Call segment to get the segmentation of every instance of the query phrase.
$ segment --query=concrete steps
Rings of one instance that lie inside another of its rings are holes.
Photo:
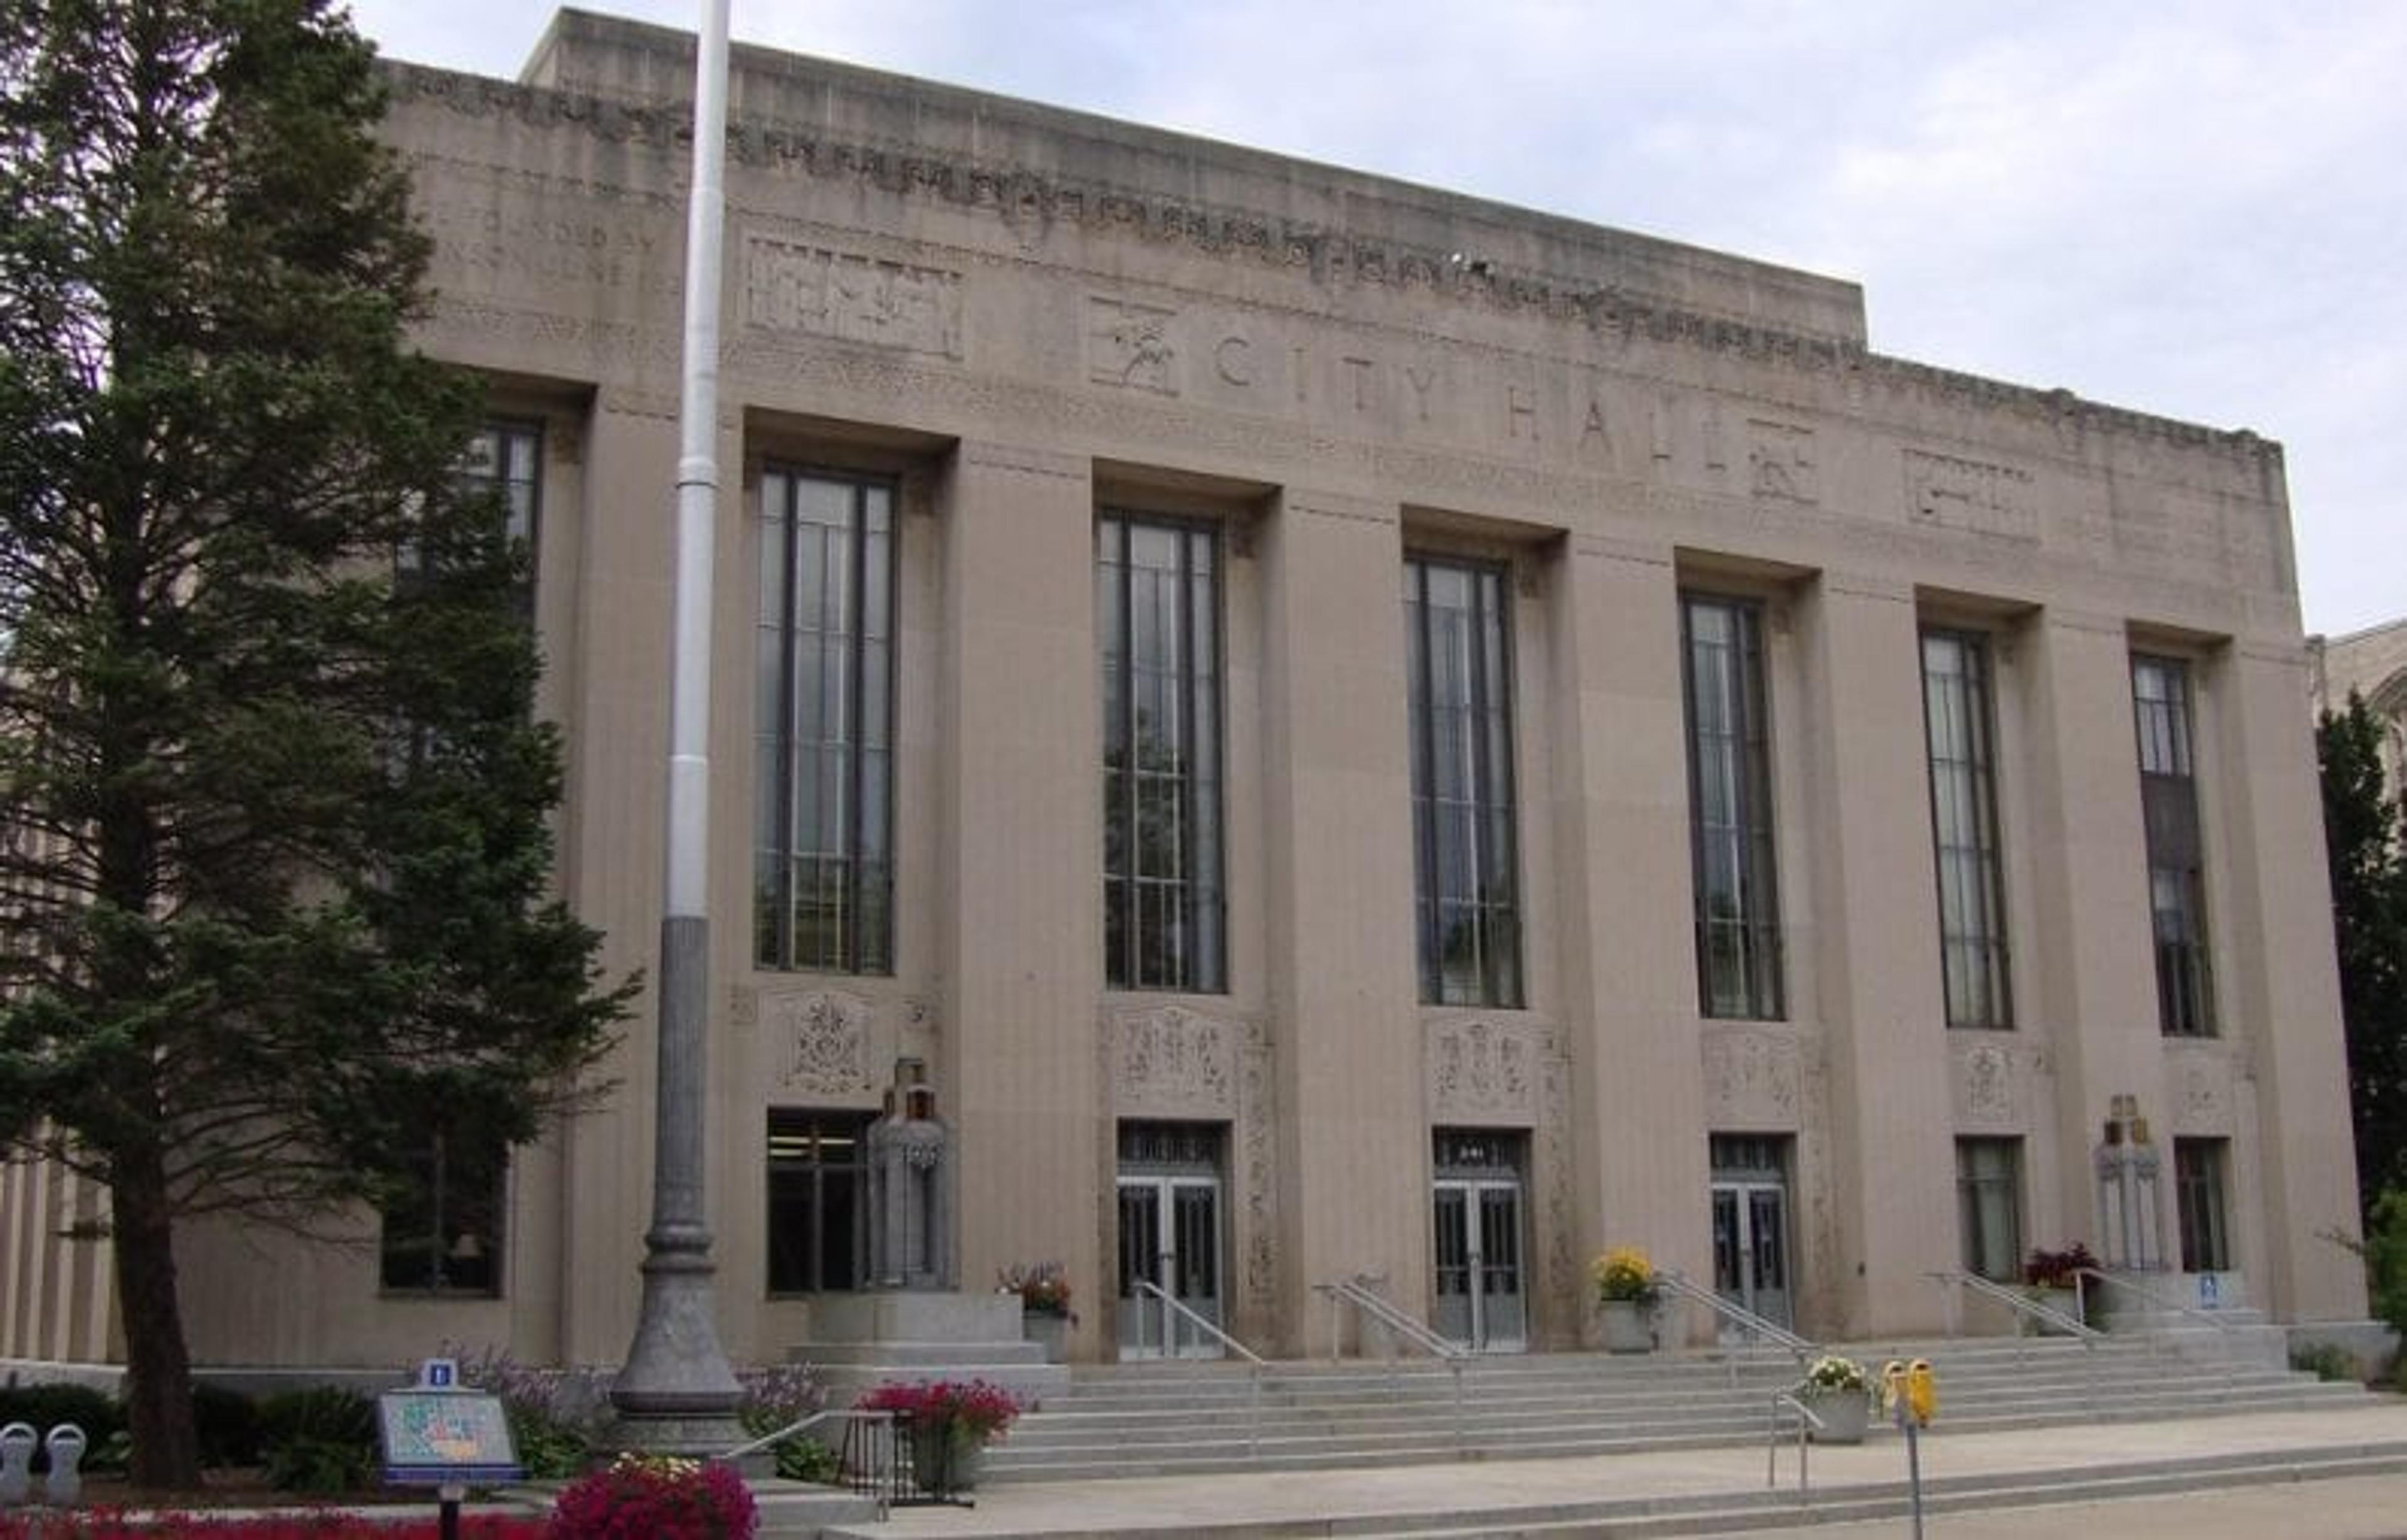
[[[1572,1353],[1477,1361],[1463,1367],[1459,1414],[1454,1376],[1445,1365],[1282,1362],[1264,1367],[1258,1390],[1242,1365],[1118,1365],[1077,1368],[1067,1391],[1048,1398],[985,1457],[990,1481],[1056,1481],[1259,1470],[1303,1470],[1689,1449],[1763,1442],[1774,1391],[1793,1383],[1799,1371],[1788,1358],[1734,1361],[1714,1354],[1659,1354],[1638,1359]],[[2257,1362],[2200,1362],[2198,1348],[2108,1337],[2091,1350],[2070,1339],[1975,1339],[1854,1346],[1849,1355],[1875,1365],[1892,1357],[1929,1357],[1939,1371],[1942,1419],[1948,1428],[1978,1432],[2100,1420],[2137,1420],[2350,1405],[2366,1392]]]

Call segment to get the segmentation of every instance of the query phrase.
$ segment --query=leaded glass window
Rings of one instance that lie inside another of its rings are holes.
[[[1759,606],[1734,599],[1688,593],[1682,602],[1690,785],[1695,919],[1701,1012],[1710,1018],[1775,1020],[1783,1016],[1781,930],[1773,839],[1767,708]]]
[[[1417,942],[1421,997],[1426,1003],[1517,1007],[1521,1003],[1510,646],[1503,572],[1496,568],[1415,558],[1406,560],[1404,602],[1408,657]]]
[[[2193,729],[2188,666],[2178,660],[2135,656],[2131,664],[2160,1026],[2167,1035],[2212,1036],[2215,1032],[2204,900],[2200,825],[2193,757]]]
[[[892,972],[892,826],[895,576],[893,492],[885,482],[772,469],[762,481],[755,704],[755,961],[762,968],[856,974]]]
[[[1105,977],[1111,988],[1217,993],[1225,988],[1219,609],[1217,542],[1210,528],[1108,511],[1097,524],[1097,609],[1102,683]]]
[[[1946,1025],[2001,1029],[2013,1025],[1996,798],[1993,712],[1987,646],[1984,636],[1958,632],[1929,631],[1921,638],[1925,712]]]

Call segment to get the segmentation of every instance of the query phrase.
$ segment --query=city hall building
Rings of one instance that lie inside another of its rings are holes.
[[[1856,284],[1326,166],[811,59],[736,50],[728,186],[713,660],[708,1176],[722,1342],[742,1362],[813,1340],[824,1301],[891,1283],[868,1151],[900,1076],[949,1184],[919,1280],[983,1291],[1009,1266],[1059,1263],[1074,1290],[1079,1360],[1218,1350],[1137,1287],[1147,1281],[1266,1355],[1328,1351],[1323,1284],[1358,1277],[1457,1342],[1501,1353],[1595,1341],[1589,1258],[1620,1244],[1818,1340],[1938,1331],[1950,1271],[2012,1279],[2028,1250],[2079,1242],[2183,1299],[2306,1322],[2364,1316],[2357,1262],[2318,1233],[2355,1225],[2356,1190],[2300,610],[2280,448],[2262,438],[1927,366],[1875,351]],[[563,11],[517,83],[394,64],[388,134],[415,171],[439,291],[422,343],[491,379],[492,419],[471,470],[505,483],[535,552],[544,706],[568,745],[559,881],[621,973],[652,967],[661,898],[691,36]],[[192,1347],[203,1365],[396,1365],[449,1340],[545,1362],[614,1362],[631,1342],[652,1169],[653,1010],[631,1019],[608,1104],[529,1149],[427,1151],[422,1202],[354,1218],[349,1247],[195,1230],[181,1261]],[[120,1360],[105,1247],[65,1238],[102,1201],[52,1171],[0,1171],[0,1359]]]

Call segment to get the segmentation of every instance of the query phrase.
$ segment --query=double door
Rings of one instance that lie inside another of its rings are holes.
[[[1789,1265],[1787,1195],[1785,1182],[1775,1178],[1716,1179],[1712,1186],[1712,1234],[1716,1290],[1724,1299],[1783,1328],[1793,1324]]]
[[[1121,1175],[1118,1179],[1118,1306],[1119,1355],[1123,1358],[1211,1358],[1222,1355],[1221,1342],[1194,1323],[1197,1316],[1218,1327],[1225,1324],[1221,1245],[1221,1185],[1217,1176],[1197,1175]],[[1164,1301],[1165,1294],[1192,1317]],[[1160,1295],[1140,1285],[1152,1284]]]
[[[1438,1177],[1433,1184],[1434,1305],[1431,1326],[1441,1335],[1478,1352],[1517,1352],[1526,1349],[1528,1336],[1522,1186],[1515,1177]]]

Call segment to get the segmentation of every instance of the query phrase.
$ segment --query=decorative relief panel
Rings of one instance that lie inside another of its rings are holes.
[[[1820,501],[1813,431],[1807,427],[1759,420],[1748,421],[1750,483],[1754,497],[1812,505]]]
[[[1502,1025],[1481,1020],[1450,1019],[1431,1022],[1427,1029],[1425,1066],[1429,1104],[1437,1121],[1455,1123],[1500,1123],[1531,1126],[1538,1122],[1541,1057],[1552,1034],[1539,1026]]]
[[[810,1097],[835,1099],[874,1096],[877,1088],[872,1073],[871,1037],[875,1013],[868,1000],[833,990],[763,995],[760,1005],[777,1084]]]
[[[1533,1200],[1545,1212],[1546,1240],[1542,1260],[1544,1297],[1549,1300],[1581,1300],[1584,1283],[1574,1254],[1574,1241],[1576,1231],[1569,1060],[1553,1034],[1548,1034],[1540,1058],[1539,1190]],[[1576,1342],[1579,1310],[1574,1312],[1566,1327],[1556,1333],[1567,1347]]]
[[[2019,1120],[2016,1076],[2014,1058],[2005,1045],[1984,1043],[1955,1053],[1955,1113],[1958,1127],[2013,1128]]]
[[[2039,539],[2039,522],[2031,476],[2018,469],[1908,449],[1903,453],[1904,492],[1911,519],[1918,523],[2034,544]]]
[[[1231,1119],[1238,1111],[1238,1058],[1246,1033],[1243,1025],[1204,1016],[1176,1005],[1112,1014],[1106,1027],[1112,1092],[1117,1113]]]
[[[748,325],[773,331],[789,331],[902,349],[958,361],[963,357],[961,278],[955,273],[851,254],[754,234],[746,238],[743,262],[744,317]]]
[[[2175,1133],[2228,1136],[2234,1132],[2235,1080],[2238,1065],[2230,1053],[2194,1051],[2169,1055],[2168,1080],[2172,1102],[2172,1119]]]
[[[1088,354],[1090,380],[1174,397],[1180,393],[1175,367],[1177,353],[1169,330],[1177,314],[1175,310],[1095,296],[1089,301]]]
[[[1794,1036],[1757,1031],[1708,1028],[1702,1049],[1707,1121],[1716,1130],[1794,1129],[1799,1123],[1802,1068]]]
[[[1242,1061],[1239,1116],[1236,1141],[1242,1163],[1239,1178],[1246,1230],[1243,1246],[1245,1288],[1257,1310],[1266,1313],[1275,1307],[1277,1285],[1275,1173],[1276,1081],[1274,1051],[1268,1028],[1258,1022],[1246,1026]]]

